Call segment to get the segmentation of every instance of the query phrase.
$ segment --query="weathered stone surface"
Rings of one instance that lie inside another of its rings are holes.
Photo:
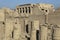
[[[54,27],[54,25],[52,26],[48,24],[53,24],[60,25],[60,21],[59,23],[60,19],[60,13],[58,9],[54,12],[54,6],[50,4],[25,4],[23,5],[18,5],[16,8],[16,10],[13,10],[8,8],[4,8],[0,9],[0,40],[51,40],[54,38],[52,36],[53,34],[56,36],[60,35],[59,33],[60,29],[58,29],[58,32],[56,28],[56,32],[54,29],[54,33],[52,31]],[[59,36],[58,39],[60,38]],[[42,24],[42,25],[41,26],[41,24]],[[45,24],[46,24],[46,25],[45,26]],[[56,25],[56,27],[57,27],[57,26]],[[37,39],[37,37],[38,37],[38,38]],[[57,37],[56,38],[57,40]]]

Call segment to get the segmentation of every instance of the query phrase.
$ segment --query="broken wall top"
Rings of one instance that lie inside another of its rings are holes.
[[[5,19],[11,17],[11,18],[15,17],[19,17],[19,14],[15,11],[8,8],[1,8],[0,11],[0,21],[5,21]]]

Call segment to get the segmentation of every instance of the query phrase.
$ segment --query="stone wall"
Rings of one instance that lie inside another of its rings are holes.
[[[56,39],[58,40],[60,37],[58,39],[57,36],[60,30],[58,29],[59,31],[55,31],[56,30],[56,28],[60,28],[59,26],[60,22],[59,22],[59,17],[60,17],[59,11],[58,13],[55,11],[55,13],[53,13],[53,10],[54,9],[53,6],[49,4],[29,4],[29,5],[19,5],[19,6],[17,6],[16,11],[12,10],[8,8],[2,8],[2,9],[0,9],[0,40],[52,40],[55,39],[55,36],[56,36]],[[21,11],[20,11],[22,9],[23,11],[22,11],[23,13],[21,13]],[[25,8],[27,7],[27,12]],[[49,13],[46,15],[46,13]],[[57,33],[56,35],[54,34]],[[55,32],[53,33],[53,31]],[[20,8],[22,8],[20,9]],[[30,8],[32,8],[30,9]],[[48,22],[46,23],[46,22]],[[60,34],[59,35],[60,36]],[[57,25],[57,26],[56,26]],[[54,29],[55,28],[55,29]]]

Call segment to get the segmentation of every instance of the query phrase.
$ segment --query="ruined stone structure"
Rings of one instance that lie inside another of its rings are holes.
[[[54,12],[54,6],[50,4],[25,4],[23,5],[18,5],[16,8],[16,10],[13,10],[8,8],[4,8],[0,9],[0,40],[60,40],[60,28],[59,24],[60,26],[59,17],[60,16],[59,13]],[[57,21],[57,22],[56,23],[56,21]]]

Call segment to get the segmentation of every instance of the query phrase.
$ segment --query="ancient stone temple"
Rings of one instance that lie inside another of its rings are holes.
[[[51,12],[53,13],[54,9],[53,5],[50,5],[50,4],[24,4],[24,5],[19,5],[17,6],[16,10],[19,13],[21,20],[23,20],[21,22],[23,21],[24,22],[24,26],[23,26],[24,29],[23,29],[24,31],[22,31],[23,33],[22,34],[24,36],[25,36],[24,39],[26,39],[26,40],[47,40],[47,37],[45,38],[45,36],[43,34],[44,34],[44,32],[46,32],[46,34],[45,34],[47,36],[47,32],[46,31],[48,30],[45,28],[45,30],[43,31],[42,36],[40,32],[40,28],[39,28],[41,24],[48,24],[48,14]],[[40,35],[42,38],[40,38]],[[24,33],[26,33],[25,35]],[[43,30],[43,29],[42,29]],[[44,36],[44,37],[43,37]],[[45,38],[45,39],[44,38]]]
[[[55,12],[54,10],[55,10],[53,5],[49,4],[23,4],[25,5],[20,5],[16,6],[16,9],[14,10],[7,8],[1,8],[0,11],[0,40],[60,40],[60,25],[59,27],[60,23],[59,21],[60,15],[60,14]],[[56,23],[56,21],[57,21],[57,22]]]

